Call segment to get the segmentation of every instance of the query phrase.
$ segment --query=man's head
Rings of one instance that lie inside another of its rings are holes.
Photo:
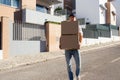
[[[69,20],[72,21],[76,21],[76,16],[75,18],[74,14],[70,14],[69,16]]]

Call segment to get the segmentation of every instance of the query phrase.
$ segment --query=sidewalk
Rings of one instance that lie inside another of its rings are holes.
[[[44,52],[34,55],[28,55],[18,56],[12,57],[8,59],[4,60],[0,60],[0,71],[16,67],[21,66],[29,65],[32,64],[44,61],[47,61],[48,60],[57,58],[62,57],[64,56],[64,52],[62,49],[61,51],[51,52]],[[114,46],[118,44],[120,44],[120,41],[116,41],[118,42],[112,42],[101,44],[97,45],[99,44],[95,45],[87,46],[81,48],[81,52],[83,55],[85,51],[87,51],[101,48],[105,47],[109,47]]]

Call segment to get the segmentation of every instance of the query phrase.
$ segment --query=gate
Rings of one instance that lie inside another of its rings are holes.
[[[45,35],[44,30],[45,30],[43,25],[41,25],[26,23],[18,22],[16,21],[13,25],[13,40],[22,41],[39,41],[44,38],[45,38]]]

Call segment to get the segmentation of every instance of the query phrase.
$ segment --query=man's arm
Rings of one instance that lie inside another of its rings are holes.
[[[83,36],[80,32],[79,35],[79,39],[80,45],[83,39]]]
[[[79,39],[79,43],[81,44],[83,39],[83,32],[81,26],[79,24],[79,35],[78,33],[79,37],[78,35]]]

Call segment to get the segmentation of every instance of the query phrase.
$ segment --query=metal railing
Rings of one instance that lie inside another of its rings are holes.
[[[65,9],[61,10],[58,10],[54,12],[54,15],[58,16],[67,15],[67,10]]]
[[[116,27],[116,26],[109,25],[105,24],[89,24],[91,25],[86,25],[86,27],[87,28],[83,29],[83,32],[84,36],[83,34],[84,38],[93,38],[104,37],[108,37],[108,38],[112,36],[118,36],[119,33],[117,28]],[[111,33],[112,31],[112,35]]]
[[[45,38],[45,35],[44,30],[45,30],[43,25],[32,24],[28,23],[24,23],[17,21],[14,23],[13,24],[13,40],[19,40],[32,41],[38,41],[42,39],[43,38]]]

